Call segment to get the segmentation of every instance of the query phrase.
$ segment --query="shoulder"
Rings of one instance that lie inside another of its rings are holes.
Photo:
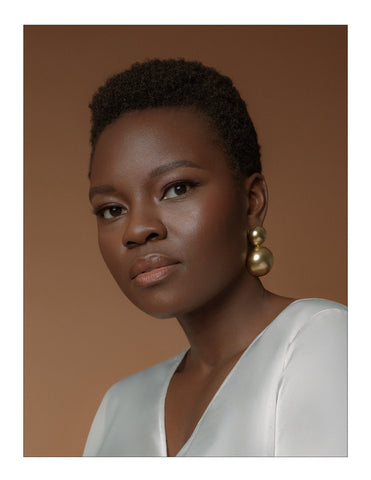
[[[294,315],[303,314],[310,317],[316,315],[320,314],[327,311],[340,312],[347,313],[347,307],[337,302],[329,300],[317,298],[307,298],[305,299],[300,299],[295,301],[288,306],[286,310],[290,311],[291,310]]]
[[[122,404],[122,398],[126,401],[141,402],[146,398],[146,392],[150,391],[153,392],[158,391],[159,394],[166,384],[167,379],[171,377],[173,372],[179,364],[185,353],[184,351],[165,361],[138,372],[119,381],[110,387],[103,398],[102,404],[109,404],[110,410],[114,409]]]
[[[343,355],[346,353],[347,335],[347,309],[344,305],[328,300],[311,298],[297,300],[293,302],[281,312],[262,334],[261,342],[266,350],[274,350],[282,360],[284,365],[290,360],[304,354],[314,357],[320,354],[321,358],[325,355],[333,355],[335,351]]]
[[[116,434],[122,443],[124,429],[127,435],[134,435],[139,424],[143,425],[151,421],[155,416],[154,411],[157,411],[161,402],[169,380],[186,352],[182,352],[168,360],[123,379],[111,386],[105,394],[94,418],[85,447],[84,456],[97,456],[103,445],[110,435],[116,438]]]
[[[293,303],[287,308],[285,319],[289,325],[287,341],[284,346],[280,378],[278,383],[277,400],[275,453],[280,456],[346,455],[347,428],[347,310],[345,306],[332,301],[317,299],[305,299]]]
[[[297,300],[290,304],[281,314],[282,318],[281,322],[290,328],[292,335],[296,335],[308,329],[318,329],[323,333],[328,330],[337,329],[342,329],[346,328],[347,322],[347,307],[339,303],[333,301],[322,299],[311,298]]]
[[[336,370],[336,361],[340,365],[346,362],[347,354],[347,308],[343,305],[339,303],[322,299],[303,299],[292,303],[286,310],[286,321],[289,325],[289,334],[286,345],[286,357],[285,362],[286,366],[291,363],[296,365],[300,364],[299,359],[303,360],[305,366],[311,365],[314,369],[315,364],[319,369],[326,363],[331,364]]]

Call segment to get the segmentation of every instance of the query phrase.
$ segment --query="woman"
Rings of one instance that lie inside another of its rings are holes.
[[[180,60],[150,60],[113,77],[95,93],[91,106],[92,114],[90,181],[90,199],[97,218],[100,250],[108,267],[124,294],[143,311],[157,318],[176,317],[189,340],[190,348],[167,361],[118,382],[107,392],[95,417],[84,451],[85,456],[221,456],[346,455],[346,308],[334,302],[317,299],[298,300],[279,296],[265,290],[258,278],[272,267],[271,253],[261,245],[266,237],[262,226],[267,208],[267,188],[262,174],[256,133],[243,101],[230,79],[199,63]]]

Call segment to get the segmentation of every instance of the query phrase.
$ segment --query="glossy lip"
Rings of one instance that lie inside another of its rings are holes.
[[[180,262],[177,260],[161,254],[152,254],[137,258],[130,268],[129,273],[130,279],[134,281],[137,285],[142,286],[148,285],[164,279],[173,271]]]

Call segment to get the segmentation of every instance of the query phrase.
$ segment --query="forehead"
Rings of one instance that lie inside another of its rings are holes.
[[[117,119],[104,130],[98,140],[93,158],[91,172],[92,178],[111,171],[123,173],[129,169],[135,169],[143,171],[149,170],[169,161],[180,160],[187,160],[205,163],[214,168],[219,166],[226,170],[227,157],[222,147],[222,143],[210,120],[204,114],[189,108],[160,108],[148,110],[138,111],[126,113]]]

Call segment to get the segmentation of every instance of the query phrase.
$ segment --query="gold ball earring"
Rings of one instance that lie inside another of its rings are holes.
[[[265,241],[266,237],[266,230],[261,226],[256,226],[248,232],[248,240],[251,245],[253,245],[253,249],[249,253],[247,257],[247,266],[250,273],[254,276],[262,276],[267,274],[271,269],[273,265],[273,256],[270,250],[265,247],[261,247],[261,244]]]

